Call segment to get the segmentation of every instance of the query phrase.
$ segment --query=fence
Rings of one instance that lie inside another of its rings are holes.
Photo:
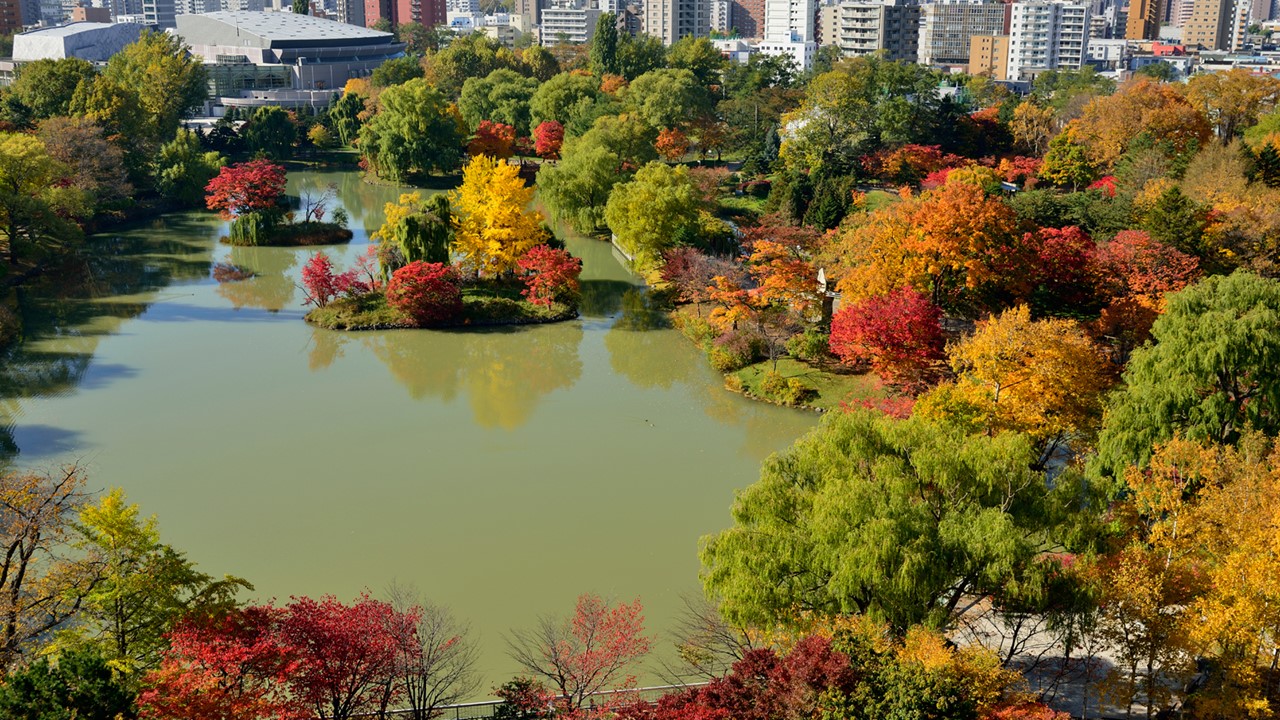
[[[505,702],[500,700],[486,701],[448,705],[437,708],[433,717],[439,720],[488,720],[496,717],[497,708]],[[643,687],[627,690],[613,690],[592,694],[588,699],[589,706],[595,706],[617,695],[625,695],[628,699],[654,702],[663,695],[681,690],[704,686],[705,681],[680,685],[664,685]],[[396,718],[411,715],[414,711],[410,709],[388,710],[384,717]],[[381,717],[378,713],[357,715],[352,717],[371,720]]]

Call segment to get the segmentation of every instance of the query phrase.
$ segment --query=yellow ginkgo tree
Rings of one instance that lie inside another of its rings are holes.
[[[527,209],[534,191],[519,176],[517,167],[484,155],[477,155],[464,168],[462,185],[449,195],[455,211],[453,249],[461,265],[481,275],[495,276],[516,270],[518,260],[526,251],[548,240],[541,213]]]
[[[1042,444],[1042,464],[1066,441],[1078,444],[1091,438],[1100,419],[1102,395],[1111,382],[1105,363],[1098,349],[1076,322],[1060,319],[1033,320],[1026,305],[1005,311],[979,324],[973,335],[948,348],[948,358],[957,380],[941,385],[920,398],[916,411],[926,417],[941,418],[993,433],[1008,430],[1025,433]]]

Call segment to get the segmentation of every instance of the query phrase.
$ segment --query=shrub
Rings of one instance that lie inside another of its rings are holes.
[[[787,405],[801,405],[816,395],[816,391],[810,388],[797,378],[785,378],[779,373],[772,371],[766,374],[761,385],[761,391],[765,398]]]
[[[715,339],[708,351],[709,359],[714,368],[723,373],[731,372],[747,366],[754,362],[761,356],[763,344],[759,337],[740,331],[729,331]]]
[[[324,252],[314,254],[301,271],[306,303],[323,307],[340,295],[351,297],[367,294],[375,289],[374,278],[370,268],[374,258],[373,252],[366,252],[358,261],[356,267],[341,273],[335,274],[331,259]]]
[[[706,317],[684,313],[676,313],[674,320],[674,324],[683,334],[697,345],[705,350],[717,336],[717,331]]]
[[[549,306],[556,301],[572,305],[576,303],[580,290],[579,277],[582,267],[581,260],[574,257],[565,250],[553,249],[545,245],[538,245],[526,252],[517,262],[519,269],[526,273],[523,279],[526,287],[522,294],[530,303]]]
[[[829,334],[816,327],[809,327],[786,341],[786,350],[791,356],[809,362],[819,361],[829,356]]]
[[[452,265],[414,261],[397,270],[392,274],[386,293],[388,303],[394,308],[408,316],[420,326],[444,323],[456,318],[462,311],[462,297],[457,274]]]

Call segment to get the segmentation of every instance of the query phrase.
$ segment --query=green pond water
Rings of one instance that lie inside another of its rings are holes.
[[[646,308],[643,291],[604,242],[569,238],[569,249],[584,260],[582,318],[561,324],[471,332],[415,331],[336,333],[307,326],[298,273],[312,249],[232,248],[217,243],[226,226],[209,212],[172,215],[94,239],[87,294],[25,291],[21,299],[29,339],[0,365],[1,441],[17,466],[40,468],[74,460],[88,469],[93,490],[119,486],[148,514],[158,515],[162,536],[212,574],[236,573],[256,584],[253,600],[332,593],[347,601],[365,589],[378,596],[392,580],[410,582],[472,626],[486,690],[518,671],[505,655],[504,633],[548,613],[565,614],[586,590],[621,599],[640,597],[663,652],[683,595],[697,592],[698,537],[727,526],[734,490],[754,482],[761,461],[816,424],[816,416],[748,401],[727,391],[696,349]],[[350,266],[381,222],[383,205],[401,190],[364,184],[354,173],[299,172],[290,174],[290,194],[319,193],[334,183],[356,236],[349,246],[326,248],[340,266]],[[254,271],[256,278],[219,283],[214,264],[228,262]]]

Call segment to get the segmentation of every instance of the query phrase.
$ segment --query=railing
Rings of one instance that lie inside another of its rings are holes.
[[[615,696],[622,695],[628,699],[637,701],[654,702],[664,695],[681,690],[705,686],[707,682],[698,682],[679,685],[665,685],[644,687],[627,690],[614,690],[595,693],[588,697],[588,707],[594,707]],[[438,720],[488,720],[495,717],[497,708],[505,703],[501,700],[484,701],[449,705],[437,707],[432,717]],[[383,717],[398,717],[411,715],[415,710],[409,709],[388,710],[385,714],[373,713],[353,715],[353,719],[372,720]]]

